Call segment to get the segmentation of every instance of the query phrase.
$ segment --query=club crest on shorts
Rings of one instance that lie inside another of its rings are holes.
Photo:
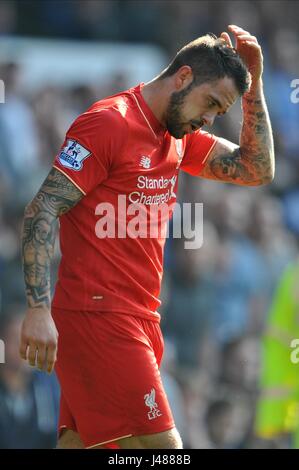
[[[174,189],[177,177],[175,174],[171,179],[170,181],[171,183],[170,193],[170,197],[172,197],[176,198],[176,192],[175,194]]]
[[[180,165],[183,157],[183,143],[181,139],[176,139],[175,142],[176,151],[178,155],[178,160],[177,164],[176,169],[179,168]]]
[[[83,162],[87,157],[91,155],[91,152],[85,148],[76,141],[69,139],[66,145],[61,152],[58,157],[59,160],[62,165],[68,168],[76,171],[80,171],[83,166]]]
[[[144,395],[145,405],[149,407],[150,409],[151,410],[147,413],[148,415],[148,419],[151,420],[156,418],[162,415],[162,414],[158,408],[158,406],[156,402],[155,401],[155,393],[156,393],[154,388],[152,388],[150,393]]]

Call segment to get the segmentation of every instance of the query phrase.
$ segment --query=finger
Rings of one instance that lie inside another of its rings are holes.
[[[242,28],[239,27],[235,25],[228,25],[228,28],[229,30],[239,34],[240,33],[245,33],[250,35],[250,33]]]
[[[40,345],[38,346],[37,357],[37,367],[41,370],[43,370],[43,368],[46,358],[46,346],[44,345]]]
[[[257,43],[257,40],[255,36],[247,35],[243,34],[245,35],[240,35],[238,36],[238,40],[245,41],[247,40],[252,41]]]
[[[261,49],[261,46],[256,42],[251,40],[247,40],[244,42],[249,43],[255,46],[256,48]]]
[[[225,32],[222,32],[220,36],[223,40],[224,39],[227,44],[231,47],[233,47],[232,44],[229,34]]]
[[[242,30],[238,31],[234,30],[230,31],[232,32],[234,36],[237,41],[241,38],[247,37],[248,38],[255,38],[256,40],[255,36],[251,35],[249,32]]]
[[[50,344],[47,349],[46,366],[48,374],[49,373],[51,373],[53,371],[57,356],[57,348],[56,344]]]
[[[245,40],[247,41],[242,41],[241,45],[245,44],[249,46],[252,46],[257,50],[261,51],[262,49],[260,45],[254,41],[252,41],[249,39]]]
[[[21,338],[21,342],[19,350],[20,357],[25,360],[27,360],[28,343],[26,340],[22,339]]]
[[[35,367],[36,363],[36,359],[37,349],[36,345],[32,344],[30,346],[29,344],[28,361],[30,366]]]
[[[258,44],[252,41],[245,41],[245,44],[250,46],[256,49],[257,50],[261,51],[261,46]]]

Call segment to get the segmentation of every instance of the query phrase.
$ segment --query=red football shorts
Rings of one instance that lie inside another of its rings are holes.
[[[159,323],[157,321],[147,320],[124,314],[61,310],[53,307],[52,314],[59,334],[58,347],[58,355],[55,369],[61,386],[61,393],[59,431],[66,427],[78,433],[86,448],[102,445],[126,437],[158,433],[174,428],[174,421],[162,383],[159,368],[162,358],[164,345]]]

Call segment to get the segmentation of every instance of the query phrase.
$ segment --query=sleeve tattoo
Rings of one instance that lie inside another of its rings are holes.
[[[208,163],[201,176],[209,178],[242,185],[260,185],[269,183],[273,180],[275,167],[273,139],[270,120],[262,91],[260,91],[259,96],[251,97],[245,95],[242,100],[243,116],[243,123],[240,138],[240,146],[228,142],[223,140],[226,144],[215,145],[215,151]]]
[[[50,307],[50,264],[54,250],[57,218],[66,213],[79,202],[83,195],[71,181],[60,172],[53,168],[46,179],[38,192],[31,202],[26,206],[24,217],[22,235],[22,257],[25,285],[27,300],[29,307]]]

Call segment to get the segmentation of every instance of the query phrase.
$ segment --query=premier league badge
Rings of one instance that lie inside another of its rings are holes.
[[[78,171],[82,170],[83,164],[83,160],[90,156],[91,152],[85,148],[76,141],[72,140],[68,140],[66,145],[61,152],[58,157],[61,164],[66,167],[73,170]]]

